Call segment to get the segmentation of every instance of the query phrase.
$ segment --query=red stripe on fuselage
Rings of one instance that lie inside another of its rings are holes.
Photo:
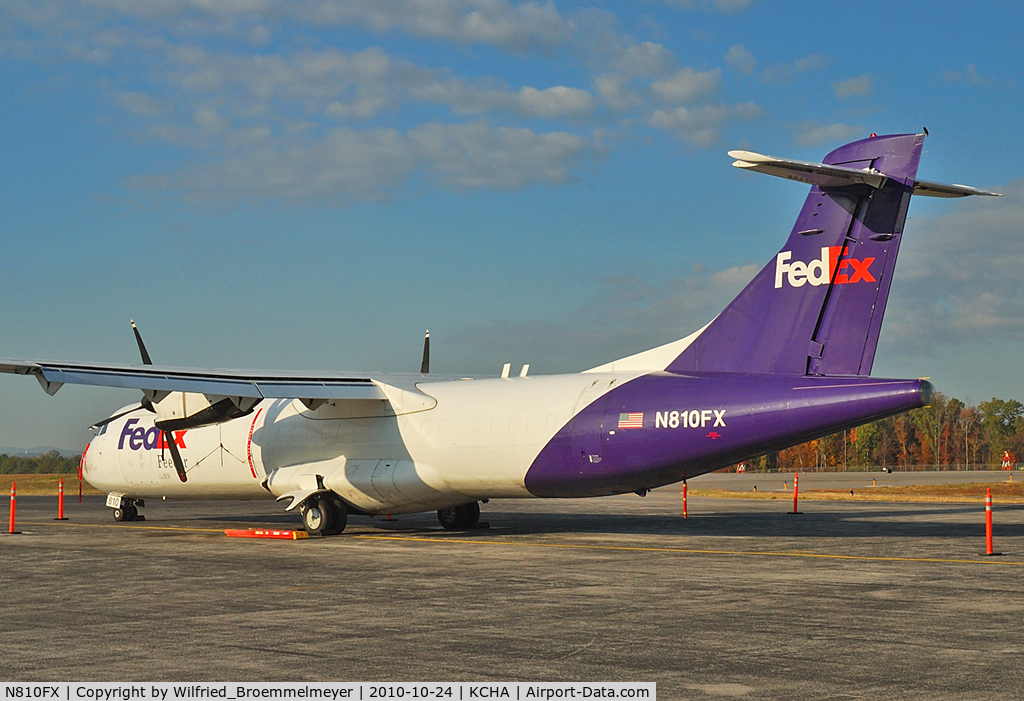
[[[252,443],[252,439],[256,423],[261,412],[263,411],[261,407],[257,412],[252,422],[248,436],[247,447],[247,457],[253,479],[258,479],[254,466],[251,449]]]

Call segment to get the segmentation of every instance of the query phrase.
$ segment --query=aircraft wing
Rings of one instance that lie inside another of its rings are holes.
[[[34,375],[46,391],[52,395],[64,384],[74,384],[137,389],[153,393],[186,392],[215,396],[248,398],[357,399],[385,400],[389,398],[378,384],[402,378],[398,375],[381,377],[376,383],[370,374],[293,372],[182,368],[165,366],[0,359],[0,373]],[[396,382],[408,386],[410,382]]]

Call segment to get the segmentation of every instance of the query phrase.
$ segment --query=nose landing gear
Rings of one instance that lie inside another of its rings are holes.
[[[121,498],[119,505],[113,508],[113,519],[120,522],[133,521],[145,521],[146,519],[144,515],[138,513],[138,508],[146,506],[144,500],[136,500]]]

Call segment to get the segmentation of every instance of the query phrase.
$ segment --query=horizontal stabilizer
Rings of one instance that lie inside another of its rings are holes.
[[[943,184],[917,180],[914,185],[913,194],[923,196],[947,198],[956,198],[974,195],[983,196],[992,196],[1001,197],[1003,194],[962,185],[954,184]]]
[[[879,190],[883,186],[887,178],[885,174],[873,169],[860,169],[839,165],[833,165],[773,157],[746,151],[733,150],[728,152],[729,156],[737,159],[732,166],[811,184],[823,189],[862,184]],[[932,197],[955,198],[974,195],[983,196],[1002,196],[1002,194],[957,184],[944,184],[918,180],[914,182],[913,194]]]
[[[887,178],[884,174],[872,169],[864,170],[843,166],[807,162],[793,159],[785,159],[744,151],[735,150],[727,152],[729,156],[737,159],[732,166],[798,181],[824,188],[833,188],[864,184],[876,189],[881,187]]]

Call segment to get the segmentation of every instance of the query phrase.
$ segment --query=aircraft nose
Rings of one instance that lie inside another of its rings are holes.
[[[92,446],[92,441],[90,441],[83,452],[80,463],[80,471],[83,477],[87,476],[89,471],[89,464],[88,457],[89,451]]]

